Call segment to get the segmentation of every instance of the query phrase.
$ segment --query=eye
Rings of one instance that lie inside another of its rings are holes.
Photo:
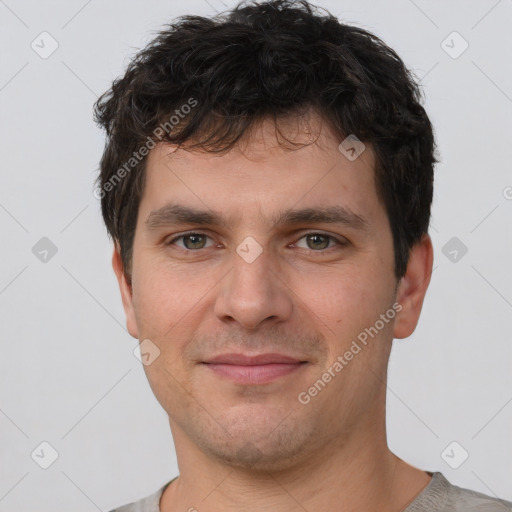
[[[333,247],[329,244],[334,241],[334,245],[344,246],[348,243],[345,241],[339,240],[332,236],[322,233],[309,233],[300,238],[299,241],[305,239],[307,247],[304,248],[315,251],[320,251]]]
[[[303,235],[294,246],[316,252],[322,252],[337,245],[342,247],[348,245],[348,241],[342,239],[338,239],[331,235],[319,232],[314,232]],[[215,245],[210,237],[204,233],[196,232],[190,232],[175,237],[168,242],[167,245],[175,245],[179,248],[186,251],[194,251],[207,248]],[[298,244],[304,239],[306,246]],[[207,246],[207,240],[210,240],[210,244]]]
[[[168,245],[172,245],[176,243],[176,241],[181,240],[183,241],[183,245],[179,245],[177,246],[185,250],[193,251],[193,250],[206,248],[206,239],[210,238],[206,234],[193,232],[194,233],[188,233],[174,238],[168,242]]]

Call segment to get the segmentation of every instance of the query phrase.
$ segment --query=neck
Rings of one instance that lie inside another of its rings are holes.
[[[167,487],[160,501],[161,512],[174,512],[180,510],[196,510],[201,512],[240,511],[254,512],[269,509],[275,512],[333,509],[355,512],[373,510],[388,512],[400,512],[426,487],[431,477],[426,473],[410,466],[394,455],[387,447],[384,414],[379,422],[375,422],[375,416],[369,425],[359,425],[341,443],[327,442],[323,449],[283,470],[254,472],[249,468],[232,467],[205,455],[176,424],[171,423],[180,473],[180,477]]]

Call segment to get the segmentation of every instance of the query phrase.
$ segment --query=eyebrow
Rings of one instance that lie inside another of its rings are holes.
[[[311,207],[300,209],[288,209],[280,212],[270,220],[274,226],[289,226],[308,223],[315,223],[338,224],[361,230],[369,229],[369,221],[363,216],[352,211],[346,207],[340,205],[327,207]],[[151,231],[177,224],[185,224],[221,226],[227,227],[227,223],[220,214],[212,211],[200,210],[182,205],[170,203],[157,210],[151,211],[145,223],[146,228]]]

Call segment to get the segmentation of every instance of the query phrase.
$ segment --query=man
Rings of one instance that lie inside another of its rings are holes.
[[[393,338],[408,338],[416,327],[432,270],[433,252],[428,230],[432,197],[435,145],[431,124],[419,100],[419,89],[397,55],[373,34],[338,22],[305,2],[277,1],[244,5],[214,19],[183,17],[164,31],[133,60],[126,72],[96,104],[96,120],[108,133],[97,189],[107,230],[114,241],[113,267],[118,280],[130,334],[140,340],[145,371],[154,394],[168,414],[178,460],[179,476],[146,498],[117,511],[175,512],[274,511],[506,511],[511,504],[451,485],[441,474],[422,471],[397,458],[387,447],[385,423],[386,371]]]

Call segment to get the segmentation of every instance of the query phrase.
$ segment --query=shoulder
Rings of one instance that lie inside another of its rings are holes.
[[[111,510],[110,512],[160,512],[160,506],[159,508],[160,499],[165,489],[170,482],[168,482],[159,489],[152,494],[141,499],[135,502],[129,503]]]
[[[472,490],[461,488],[456,486],[452,486],[448,496],[447,510],[474,512],[512,512],[512,502],[498,499]]]
[[[405,510],[404,512],[492,512],[512,512],[512,502],[498,499],[478,492],[453,485],[440,473],[436,471],[433,475],[430,483]]]

